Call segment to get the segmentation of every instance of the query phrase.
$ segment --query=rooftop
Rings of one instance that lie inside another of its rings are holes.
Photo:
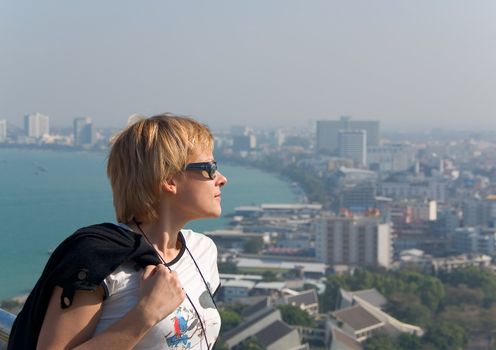
[[[251,289],[255,286],[255,282],[251,281],[243,280],[228,280],[221,284],[225,288],[246,288]]]
[[[350,307],[340,310],[334,312],[334,316],[338,319],[342,321],[347,324],[356,331],[359,331],[368,328],[376,326],[381,326],[383,323],[372,315],[366,309],[359,305],[354,306]]]
[[[387,303],[387,301],[384,296],[380,293],[374,288],[370,289],[350,292],[340,289],[340,291],[342,298],[347,300],[351,305],[354,295],[374,306],[379,308],[383,308]]]
[[[260,282],[256,284],[255,288],[260,289],[268,289],[281,290],[286,287],[286,282]]]
[[[344,345],[347,346],[347,350],[362,350],[362,347],[360,343],[353,338],[348,335],[337,328],[336,327],[332,327],[332,338]]]
[[[270,298],[264,296],[261,300],[243,309],[242,313],[241,313],[244,318],[247,319],[263,310],[264,310],[270,307]]]
[[[260,275],[246,274],[234,274],[220,273],[220,278],[226,280],[243,280],[256,281],[260,281],[264,278]]]
[[[293,329],[283,322],[278,320],[272,323],[267,327],[261,331],[255,334],[255,336],[265,348],[279,339],[293,331]]]
[[[263,319],[267,317],[273,313],[278,313],[280,316],[280,311],[269,307],[255,317],[244,322],[243,322],[234,328],[225,333],[223,337],[226,341],[244,331],[248,328],[252,326],[252,325],[262,321]]]
[[[263,209],[267,209],[272,210],[277,209],[281,210],[292,209],[306,209],[304,208],[320,210],[323,206],[320,204],[262,204],[261,207]]]
[[[316,293],[314,289],[309,289],[311,290],[304,291],[296,295],[286,297],[287,302],[288,304],[305,305],[310,305],[318,303],[318,298]]]
[[[271,259],[249,258],[241,257],[237,259],[237,266],[240,268],[249,268],[272,269],[285,269],[289,270],[293,269],[297,267],[301,267],[304,272],[315,272],[325,274],[326,269],[327,265],[322,263],[313,262],[293,261]]]

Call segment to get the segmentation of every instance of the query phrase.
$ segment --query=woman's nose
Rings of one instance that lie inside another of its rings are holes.
[[[227,184],[228,180],[227,179],[221,172],[217,171],[217,177],[216,175],[217,184],[221,187]]]

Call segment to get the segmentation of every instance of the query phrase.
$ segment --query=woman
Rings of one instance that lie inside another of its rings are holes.
[[[221,189],[228,181],[218,170],[213,156],[213,138],[207,127],[191,119],[167,114],[163,114],[147,119],[142,119],[127,127],[114,138],[109,155],[107,172],[110,180],[118,225],[108,224],[96,225],[81,229],[64,241],[52,254],[43,273],[15,322],[9,342],[9,349],[35,348],[44,349],[212,349],[220,330],[220,317],[213,298],[220,285],[216,262],[218,251],[210,238],[183,228],[188,221],[202,218],[221,216]]]

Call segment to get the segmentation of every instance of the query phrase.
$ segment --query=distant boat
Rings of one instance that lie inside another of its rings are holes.
[[[36,172],[45,172],[48,170],[43,166],[41,165],[37,162],[33,162],[33,164],[36,168]]]

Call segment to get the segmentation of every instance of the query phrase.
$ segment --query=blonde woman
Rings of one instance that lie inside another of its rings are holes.
[[[138,120],[119,133],[113,140],[108,160],[107,172],[112,188],[117,224],[100,224],[81,229],[64,241],[52,254],[39,280],[14,324],[8,349],[212,349],[219,333],[221,320],[213,298],[221,285],[217,268],[217,250],[212,240],[205,236],[183,228],[190,220],[221,216],[221,189],[228,181],[217,169],[213,154],[213,136],[207,127],[189,118],[165,114]]]

